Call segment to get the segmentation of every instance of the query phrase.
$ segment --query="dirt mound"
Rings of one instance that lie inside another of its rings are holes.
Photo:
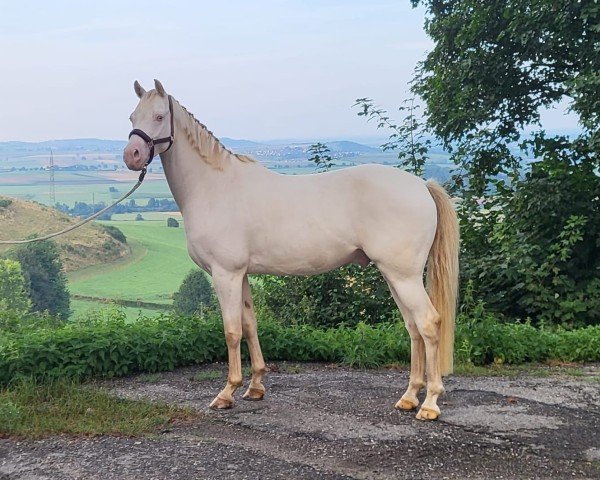
[[[66,271],[71,271],[97,264],[110,262],[130,255],[130,250],[126,243],[122,243],[111,236],[102,226],[92,223],[83,226],[73,231],[55,238]],[[78,219],[69,216],[47,206],[34,202],[25,201],[18,199],[0,196],[0,240],[17,240],[24,239],[33,234],[40,236],[58,231],[76,223]],[[0,249],[1,254],[11,247],[2,245]]]

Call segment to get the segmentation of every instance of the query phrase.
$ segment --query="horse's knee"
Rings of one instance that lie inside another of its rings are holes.
[[[229,348],[233,348],[235,349],[239,347],[241,342],[242,335],[240,332],[236,331],[226,331],[225,334],[226,343],[228,347]]]

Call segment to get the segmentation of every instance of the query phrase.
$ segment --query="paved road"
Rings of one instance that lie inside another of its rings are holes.
[[[193,379],[198,370],[224,370],[224,365],[209,365],[191,369],[183,369],[153,377],[143,376],[107,382],[103,385],[119,396],[154,400],[199,408],[204,414],[194,424],[163,431],[152,437],[137,439],[105,437],[92,439],[53,438],[34,442],[0,441],[0,479],[315,479],[470,478],[474,479],[569,478],[600,478],[600,389],[598,366],[588,366],[585,376],[576,378],[550,376],[539,378],[524,376],[513,378],[452,376],[446,380],[447,393],[441,405],[443,414],[439,421],[427,423],[414,420],[414,413],[395,411],[392,407],[401,394],[407,379],[407,372],[381,370],[364,372],[323,365],[302,365],[299,373],[280,364],[266,379],[268,395],[263,402],[238,402],[232,411],[222,412],[207,410],[207,405],[222,385],[222,380],[197,381]]]

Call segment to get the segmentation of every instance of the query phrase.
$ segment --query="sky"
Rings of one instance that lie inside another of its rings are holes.
[[[409,96],[408,87],[415,66],[433,46],[423,30],[424,10],[411,8],[409,0],[371,0],[170,1],[105,0],[101,2],[56,0],[50,1],[0,1],[0,106],[0,140],[36,141],[73,138],[125,139],[131,127],[128,118],[137,102],[132,83],[137,79],[147,89],[152,88],[154,77],[160,79],[166,90],[218,136],[262,141],[277,139],[368,139],[382,136],[373,123],[367,123],[352,106],[356,98],[369,97],[392,113]],[[564,106],[543,115],[547,129],[576,128],[575,118],[564,115]]]

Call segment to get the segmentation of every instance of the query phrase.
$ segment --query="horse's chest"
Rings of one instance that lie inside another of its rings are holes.
[[[190,256],[195,263],[207,271],[211,272],[215,266],[227,269],[232,271],[243,267],[247,262],[247,250],[241,242],[239,232],[232,231],[231,228],[210,226],[204,225],[204,228],[194,228],[186,229],[186,233],[188,250]]]

